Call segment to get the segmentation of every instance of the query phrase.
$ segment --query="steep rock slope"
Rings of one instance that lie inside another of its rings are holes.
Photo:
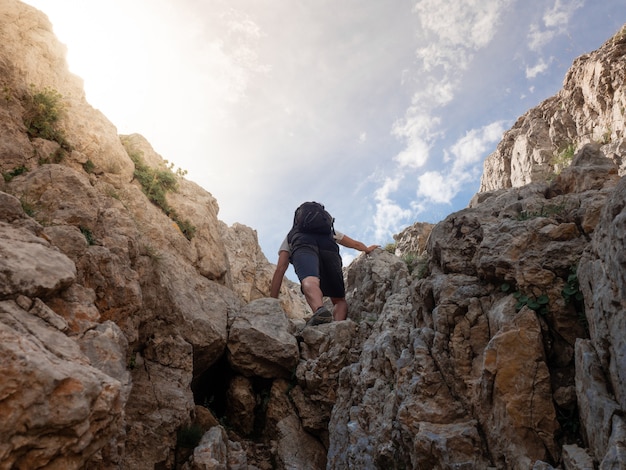
[[[497,468],[518,469],[555,467],[570,458],[605,460],[606,469],[625,464],[620,454],[622,378],[626,365],[618,352],[625,332],[621,319],[626,300],[620,287],[626,267],[617,260],[609,269],[606,252],[618,254],[624,250],[624,179],[619,180],[615,164],[601,154],[597,146],[586,146],[550,185],[543,183],[480,194],[468,209],[450,215],[434,227],[428,246],[428,273],[419,279],[404,274],[386,285],[371,283],[356,291],[352,301],[379,315],[357,361],[340,372],[336,403],[330,418],[329,468]],[[350,269],[349,279],[373,278],[390,269],[379,256],[358,259]],[[597,307],[607,301],[613,307]]]
[[[626,75],[626,28],[611,38],[599,49],[576,59],[565,77],[563,87],[556,95],[546,100],[520,117],[512,128],[506,132],[496,151],[486,158],[480,188],[481,192],[502,188],[516,187],[536,181],[548,181],[565,166],[569,165],[575,151],[587,143],[599,143],[604,154],[615,162],[622,177],[626,172],[626,161],[622,160],[626,147],[626,136],[624,132],[626,117],[626,90],[624,86]]]
[[[260,251],[254,230],[243,226],[227,227],[218,220],[218,204],[209,193],[174,172],[140,135],[119,136],[113,124],[86,102],[80,79],[68,72],[64,48],[52,34],[52,28],[44,14],[18,1],[10,0],[0,3],[0,173],[0,330],[2,359],[0,389],[0,468],[152,468],[156,465],[175,466],[178,431],[189,427],[196,407],[193,385],[226,354],[230,317],[243,310],[248,301],[268,296],[272,268]],[[306,314],[302,297],[289,282],[284,283],[281,313],[297,319]]]

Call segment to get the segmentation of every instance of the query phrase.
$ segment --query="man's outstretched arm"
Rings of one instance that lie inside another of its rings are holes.
[[[375,249],[379,247],[379,245],[373,245],[367,246],[363,243],[359,241],[355,240],[344,234],[340,241],[337,242],[343,246],[365,252],[367,255]]]
[[[289,265],[289,251],[280,251],[276,269],[272,278],[270,292],[270,296],[274,298],[278,298],[284,275]]]

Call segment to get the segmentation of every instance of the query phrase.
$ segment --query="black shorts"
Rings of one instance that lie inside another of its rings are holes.
[[[342,262],[339,253],[339,247],[332,237],[328,235],[306,234],[299,234],[292,240],[291,253],[291,262],[300,281],[309,276],[314,276],[320,279],[320,285],[323,295],[328,297],[345,298],[345,289],[342,268]]]

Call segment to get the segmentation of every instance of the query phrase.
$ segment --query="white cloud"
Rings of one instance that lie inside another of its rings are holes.
[[[526,72],[525,74],[527,79],[532,79],[537,77],[538,75],[543,74],[548,70],[549,65],[552,61],[552,58],[547,62],[541,57],[538,62],[534,66],[530,67],[526,66]]]
[[[418,15],[424,36],[423,41],[426,45],[417,49],[417,56],[421,61],[425,71],[433,71],[439,66],[447,73],[467,69],[471,61],[474,52],[488,45],[492,40],[499,25],[499,18],[513,0],[468,0],[461,2],[454,0],[420,0],[415,5],[413,10]]]
[[[405,149],[395,156],[394,159],[401,168],[411,168],[413,169],[418,168],[424,165],[428,159],[429,151],[429,146],[427,142],[415,136],[409,136],[409,141]]]
[[[574,13],[584,6],[584,0],[572,0],[564,2],[560,0],[556,0],[554,6],[546,10],[542,17],[543,25],[543,29],[536,23],[530,25],[528,36],[530,50],[537,52],[541,49],[558,35],[564,34],[568,34],[568,26]]]
[[[434,71],[438,66],[447,72],[453,68],[466,69],[471,59],[471,55],[465,48],[449,47],[440,47],[442,45],[434,42],[422,47],[418,48],[416,55],[421,61],[425,71],[428,72]]]
[[[540,50],[556,36],[556,31],[552,30],[541,30],[538,24],[532,24],[529,31],[528,36],[528,43],[530,50],[535,52]]]
[[[397,166],[393,171],[407,171],[423,167],[428,162],[430,151],[436,141],[444,136],[441,118],[437,116],[438,110],[451,103],[461,82],[462,75],[470,65],[474,53],[489,44],[495,35],[501,16],[512,0],[470,0],[463,2],[452,0],[420,0],[415,3],[414,10],[420,22],[422,35],[419,39],[421,46],[417,47],[416,55],[421,66],[419,74],[409,78],[406,69],[402,74],[402,85],[415,84],[416,90],[403,119],[396,122],[392,129],[392,134],[404,143],[404,149],[396,154],[393,160]],[[465,170],[480,159],[498,126],[494,124],[471,132],[451,149],[454,159],[452,173],[445,175],[436,171],[426,172],[418,178],[417,196],[438,203],[449,203],[458,192],[460,185],[470,176]],[[377,191],[375,196],[377,210],[374,218],[377,240],[396,229],[400,223],[414,212],[423,210],[425,204],[412,202],[412,209],[404,209],[390,197],[397,190],[401,177],[388,177]]]
[[[556,0],[555,5],[544,13],[543,19],[544,23],[547,28],[559,28],[561,30],[567,26],[572,16],[576,10],[584,6],[584,0],[570,0],[563,2],[560,0]]]
[[[405,148],[393,158],[401,168],[419,168],[427,162],[432,142],[442,135],[438,128],[442,121],[433,115],[435,109],[450,102],[454,96],[454,85],[449,81],[444,80],[440,81],[431,78],[429,83],[422,87],[412,96],[412,105],[407,109],[404,119],[397,121],[392,128],[392,134],[405,142]]]
[[[427,113],[413,105],[407,112],[404,119],[395,123],[391,133],[405,142],[405,148],[393,158],[401,167],[418,168],[424,165],[428,159],[430,143],[435,137],[433,129],[439,124],[439,120],[431,116]]]
[[[434,203],[441,203],[450,204],[452,200],[459,192],[464,184],[476,178],[480,171],[479,165],[484,159],[487,153],[494,144],[500,141],[506,126],[506,121],[496,121],[480,128],[471,130],[453,144],[449,150],[444,151],[444,161],[453,161],[450,171],[427,171],[418,178],[418,188],[416,193],[418,197],[424,198]]]
[[[473,129],[469,131],[451,147],[451,152],[455,157],[452,172],[453,175],[459,176],[466,171],[468,167],[484,160],[486,153],[493,144],[500,141],[506,125],[505,121],[497,121],[478,129]]]
[[[417,197],[424,197],[435,203],[449,203],[456,193],[457,192],[458,183],[443,176],[439,171],[430,171],[421,175],[418,179]]]
[[[500,15],[511,2],[507,0],[468,0],[461,2],[454,0],[419,0],[414,7],[414,11],[418,13],[422,27],[428,32],[437,36],[438,41],[448,46],[459,46],[469,49],[479,49],[489,43],[495,33]]]
[[[376,208],[376,212],[374,216],[375,234],[375,239],[381,242],[387,239],[394,233],[398,232],[402,224],[411,214],[410,210],[404,209],[390,198],[391,193],[397,191],[402,177],[398,176],[392,178],[390,177],[386,178],[382,186],[375,191]]]
[[[464,2],[433,0],[419,0],[414,7],[426,37],[422,38],[427,45],[417,49],[417,56],[421,61],[425,74],[420,78],[418,89],[413,95],[411,107],[407,109],[404,119],[395,123],[391,133],[405,142],[405,148],[394,157],[394,161],[402,168],[419,168],[427,163],[429,156],[429,151],[434,141],[444,134],[439,128],[441,121],[435,114],[436,110],[451,102],[460,83],[460,74],[467,68],[473,52],[485,46],[492,40],[497,28],[499,17],[511,0],[471,0]],[[440,66],[447,73],[443,76],[434,73],[434,69]]]

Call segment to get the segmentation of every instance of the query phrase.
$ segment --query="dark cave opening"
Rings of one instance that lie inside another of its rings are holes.
[[[191,386],[194,397],[195,404],[210,409],[218,420],[224,420],[227,410],[227,394],[230,383],[235,373],[228,362],[226,355],[224,354],[210,367],[202,374],[193,380]]]
[[[241,374],[234,370],[229,362],[226,353],[203,373],[192,381],[191,385],[195,404],[209,409],[214,416],[220,423],[241,436],[245,436],[254,440],[261,439],[266,427],[266,413],[270,398],[273,380],[260,377],[247,377],[252,387],[256,404],[249,415],[253,423],[252,428],[245,429],[236,417],[229,398],[231,384],[235,378]]]

